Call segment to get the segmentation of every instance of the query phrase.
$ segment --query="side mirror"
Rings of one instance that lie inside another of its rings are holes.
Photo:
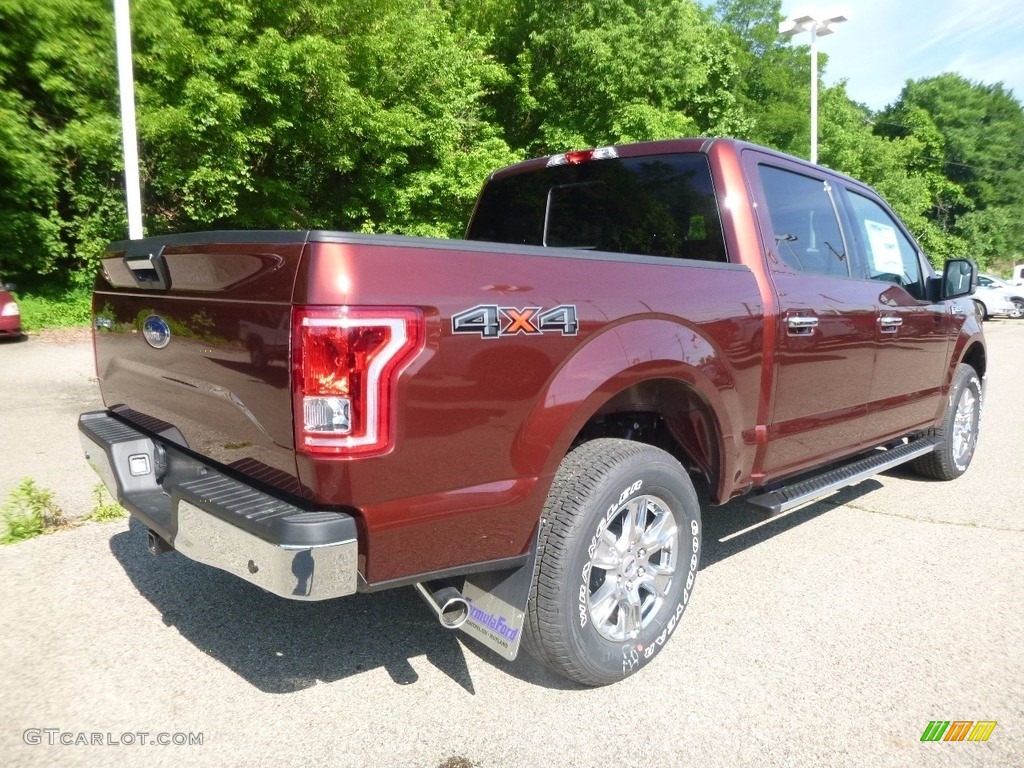
[[[975,264],[971,261],[966,259],[952,259],[945,263],[942,280],[941,298],[945,300],[958,298],[973,294],[977,281],[977,272]]]

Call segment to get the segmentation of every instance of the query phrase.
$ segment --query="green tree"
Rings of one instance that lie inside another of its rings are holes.
[[[80,183],[89,173],[90,141],[96,138],[92,121],[110,111],[101,98],[112,82],[112,27],[98,3],[82,3],[60,0],[38,3],[21,0],[0,0],[0,231],[5,241],[0,256],[0,268],[11,273],[49,273],[66,258],[69,240],[75,242],[84,210],[101,210],[105,205],[92,188],[82,189]],[[108,129],[116,130],[116,121],[109,123]],[[111,45],[104,47],[104,32]]]
[[[4,242],[0,252],[0,275],[27,270],[49,272],[63,252],[60,240],[61,223],[56,214],[58,181],[46,135],[35,128],[28,103],[17,93],[0,89],[0,234]]]
[[[983,266],[1012,258],[1024,241],[1024,108],[1001,84],[989,85],[972,82],[957,74],[949,73],[907,83],[897,101],[879,115],[876,132],[889,137],[914,137],[925,147],[912,169],[927,180],[932,196],[929,219],[959,253],[977,259]]]
[[[485,3],[482,8],[456,14],[456,20],[491,40],[491,50],[512,78],[491,100],[498,121],[512,146],[530,155],[603,144],[692,135],[734,135],[748,127],[735,98],[737,71],[731,59],[732,45],[724,29],[694,3],[686,0],[526,0],[519,3]]]
[[[166,50],[167,23],[146,46],[154,52],[143,78],[147,118],[140,124],[153,179],[152,194],[166,230],[212,226],[307,227],[449,235],[460,232],[487,170],[516,159],[486,118],[480,98],[504,73],[486,56],[479,36],[453,30],[441,8],[413,0],[266,3],[190,0],[177,5],[181,17],[174,33],[174,50]],[[170,4],[158,14],[164,18],[175,12]]]
[[[777,36],[781,0],[720,0],[710,9],[689,0],[238,0],[132,0],[132,14],[145,221],[149,234],[217,228],[318,228],[447,236],[460,234],[486,174],[523,156],[603,144],[692,135],[732,135],[803,156],[808,145],[808,51]],[[107,243],[126,234],[112,10],[108,0],[0,0],[0,265],[7,274],[89,271]],[[1004,89],[947,75],[907,84],[899,101],[878,117],[851,101],[842,85],[821,90],[821,161],[872,183],[890,201],[935,258],[964,252],[992,262],[1024,240],[1024,124],[1020,104]]]
[[[793,46],[778,35],[778,24],[782,19],[781,0],[717,0],[714,13],[733,40],[733,59],[738,70],[738,102],[752,125],[742,138],[800,156],[807,156],[810,143],[809,120],[809,100],[810,62],[807,46]],[[824,70],[827,59],[822,55],[821,65]]]
[[[942,231],[930,216],[935,198],[950,183],[943,176],[927,173],[929,146],[915,136],[889,138],[876,134],[870,110],[853,102],[847,95],[845,82],[835,86],[823,88],[820,95],[820,162],[871,185],[881,194],[908,227],[936,265],[962,250],[962,242],[952,233]]]
[[[490,170],[518,159],[491,120],[483,99],[508,77],[487,53],[481,35],[452,23],[440,4],[418,0],[135,0],[131,7],[145,223],[149,234],[216,228],[323,228],[457,236],[464,226],[481,183]],[[0,230],[8,250],[0,255],[0,268],[17,272],[45,272],[58,264],[89,269],[110,240],[123,238],[126,230],[112,11],[108,0],[0,0]]]

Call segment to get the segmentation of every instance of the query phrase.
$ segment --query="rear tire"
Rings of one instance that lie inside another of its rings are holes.
[[[1014,310],[1011,311],[1010,316],[1013,319],[1019,319],[1024,318],[1024,301],[1014,301]]]
[[[979,434],[983,394],[981,382],[975,369],[965,364],[959,364],[955,371],[946,410],[940,426],[933,434],[939,441],[935,451],[912,462],[911,467],[920,474],[939,480],[951,480],[960,477],[969,467],[975,451]]]
[[[693,486],[684,469],[669,453],[645,444],[615,439],[596,439],[570,452],[560,465],[544,508],[538,545],[538,561],[527,612],[524,645],[530,653],[560,675],[593,687],[621,680],[648,664],[672,636],[691,594],[699,562],[701,541],[700,509]]]

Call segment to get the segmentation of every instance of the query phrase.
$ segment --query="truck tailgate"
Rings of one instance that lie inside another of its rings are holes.
[[[137,427],[162,434],[204,456],[282,491],[301,495],[295,464],[288,361],[292,290],[305,242],[305,233],[256,233],[234,232],[166,237],[114,244],[104,258],[93,301],[97,374],[106,407]]]

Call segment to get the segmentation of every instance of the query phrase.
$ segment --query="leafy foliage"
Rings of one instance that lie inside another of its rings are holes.
[[[810,105],[809,81],[810,63],[806,47],[795,47],[783,42],[777,32],[778,22],[782,20],[781,0],[718,0],[715,6],[716,15],[731,37],[735,64],[738,70],[738,100],[751,125],[743,138],[793,154],[801,155],[810,145],[810,134],[808,116]]]
[[[65,527],[69,524],[64,512],[53,499],[53,492],[39,487],[32,478],[24,478],[10,494],[0,509],[0,515],[7,530],[0,538],[0,544],[11,544]]]
[[[111,497],[102,483],[94,485],[92,492],[94,500],[93,508],[87,519],[97,522],[107,522],[124,518],[127,515],[125,509],[115,501]]]
[[[688,135],[733,135],[799,155],[808,147],[808,49],[777,37],[780,0],[574,0],[135,0],[131,4],[144,211],[148,234],[220,228],[319,228],[450,237],[462,233],[480,185],[490,171],[527,156],[604,144]],[[27,324],[61,322],[85,309],[79,295],[107,244],[126,235],[113,22],[110,0],[0,0],[0,272],[28,286],[33,275],[46,281],[21,297]],[[1020,103],[1001,85],[983,85],[950,74],[909,83],[898,101],[878,115],[851,101],[842,85],[821,91],[821,161],[872,183],[887,197],[935,260],[965,254],[994,265],[1014,259],[1024,241],[1024,119]]]
[[[587,146],[689,135],[727,135],[740,133],[750,125],[736,102],[737,71],[728,34],[694,3],[687,0],[608,0],[599,3],[586,0],[536,0],[520,3],[493,3],[463,19],[492,40],[492,51],[511,77],[490,101],[511,145],[531,155]]]
[[[65,286],[59,283],[41,286],[37,292],[19,292],[17,299],[20,311],[23,330],[34,331],[44,328],[71,327],[88,325],[91,317],[91,290],[89,286],[77,285]]]
[[[1024,242],[1024,113],[1019,102],[1000,84],[990,86],[973,82],[949,72],[940,76],[907,83],[898,101],[880,115],[878,126],[879,135],[917,138],[925,148],[915,169],[928,180],[931,196],[930,220],[943,235],[962,244],[961,252],[985,265],[1010,262],[1021,253]]]

